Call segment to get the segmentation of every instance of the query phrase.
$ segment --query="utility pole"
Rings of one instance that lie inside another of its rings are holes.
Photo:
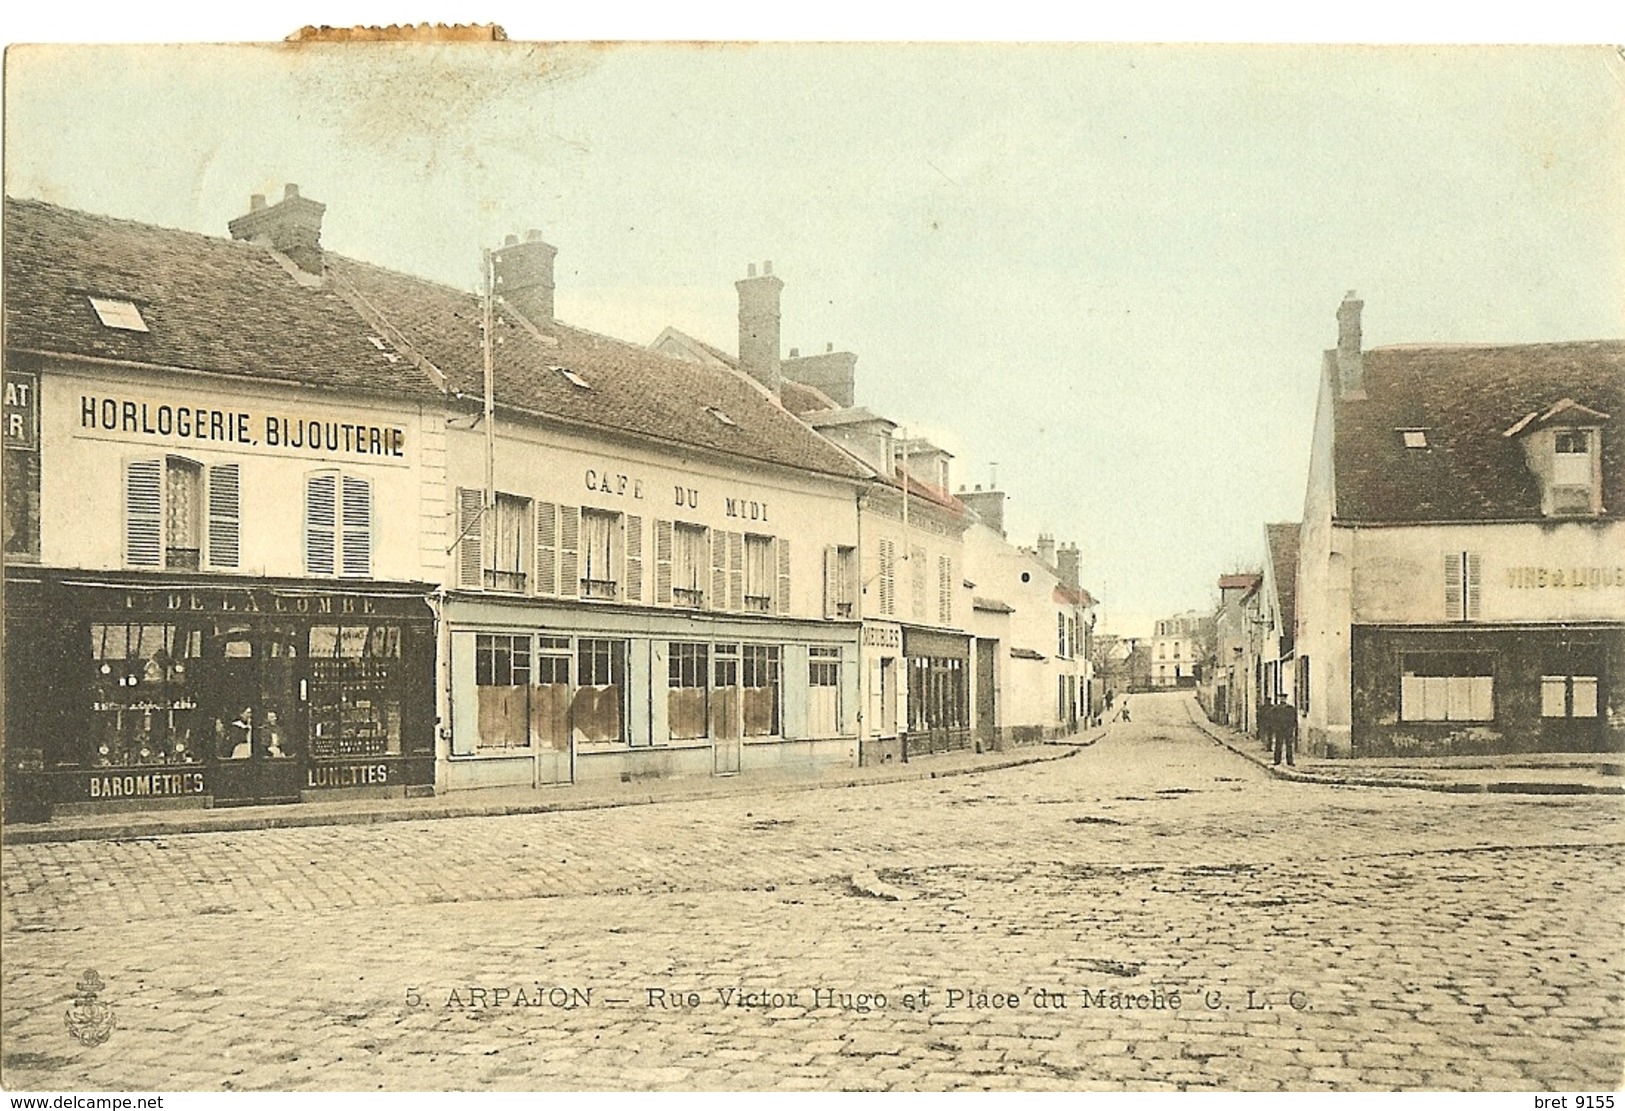
[[[484,513],[491,514],[495,507],[495,438],[494,415],[494,304],[493,253],[487,248],[483,253],[482,281],[483,287],[482,346],[485,438],[485,472]]]

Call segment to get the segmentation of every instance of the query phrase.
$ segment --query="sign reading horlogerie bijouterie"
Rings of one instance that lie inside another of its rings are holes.
[[[204,403],[180,404],[84,394],[79,398],[79,428],[81,432],[164,438],[186,442],[269,448],[328,455],[363,456],[404,459],[405,433],[402,427],[371,423],[365,420],[341,420],[322,415],[271,413],[219,408]]]

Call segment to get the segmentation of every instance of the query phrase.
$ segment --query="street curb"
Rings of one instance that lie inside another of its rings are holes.
[[[1280,767],[1238,746],[1220,732],[1220,728],[1187,703],[1187,712],[1192,722],[1216,743],[1258,766],[1274,778],[1286,781],[1331,786],[1396,788],[1458,794],[1600,795],[1605,796],[1625,795],[1625,786],[1606,786],[1576,783],[1525,781],[1503,781],[1480,783],[1454,783],[1422,780],[1386,779],[1352,776],[1345,777],[1320,775]]]
[[[47,824],[0,830],[0,842],[6,845],[53,843],[95,840],[125,840],[168,836],[325,826],[371,825],[395,822],[573,812],[733,797],[752,793],[766,795],[814,790],[843,789],[946,778],[997,771],[1069,759],[1098,742],[1110,731],[1107,725],[1080,739],[1044,742],[1065,752],[1019,755],[971,766],[913,770],[914,764],[896,765],[907,773],[802,783],[765,780],[754,791],[730,785],[741,780],[702,780],[708,786],[658,795],[629,794],[606,798],[581,797],[508,803],[462,804],[454,802],[418,809],[381,809],[356,811],[226,812],[210,809],[194,811],[209,818],[192,822],[157,822],[138,814],[94,825],[54,828]]]

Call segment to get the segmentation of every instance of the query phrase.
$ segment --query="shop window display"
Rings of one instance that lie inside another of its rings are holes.
[[[401,753],[401,710],[397,674],[401,664],[401,627],[393,624],[343,625],[316,625],[310,630],[310,755],[317,758],[396,755]]]
[[[198,702],[196,664],[201,654],[201,630],[167,624],[93,624],[89,627],[94,674],[91,724],[83,763],[93,766],[161,765],[201,762],[207,755],[208,740]]]

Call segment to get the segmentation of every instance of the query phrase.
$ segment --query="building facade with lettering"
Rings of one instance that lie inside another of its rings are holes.
[[[1619,750],[1625,743],[1625,486],[1625,341],[1506,346],[1408,346],[1361,350],[1361,303],[1350,295],[1339,309],[1339,345],[1325,357],[1302,531],[1297,579],[1296,696],[1304,747],[1316,754],[1368,756]]]
[[[724,775],[766,768],[856,763],[859,714],[859,620],[856,603],[857,498],[869,472],[788,413],[768,386],[732,368],[687,361],[567,326],[553,315],[554,248],[533,235],[493,253],[492,417],[484,410],[480,298],[452,289],[359,264],[336,264],[415,356],[447,379],[445,588],[440,598],[442,743],[438,782],[445,789],[686,775]],[[741,290],[742,320],[750,315],[758,279]]]
[[[67,810],[300,801],[343,793],[398,794],[433,790],[435,729],[433,614],[427,599],[444,571],[441,392],[406,362],[323,274],[316,234],[322,207],[291,193],[275,207],[256,202],[238,241],[163,229],[21,200],[6,200],[5,737],[8,814],[14,819]],[[264,243],[260,220],[305,227],[305,242]]]

